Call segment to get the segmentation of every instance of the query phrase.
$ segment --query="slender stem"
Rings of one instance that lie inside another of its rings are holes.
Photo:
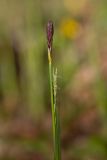
[[[51,58],[50,53],[51,55],[50,50],[48,50],[48,54],[49,66],[49,71],[50,85],[50,89],[51,99],[51,103],[52,115],[52,119],[53,131],[53,135],[55,138],[55,126],[54,121],[55,123],[54,114],[54,103],[53,90],[53,80],[52,76],[53,78],[52,73],[52,65]]]
[[[58,112],[56,106],[56,94],[54,92],[55,86],[53,76],[54,75],[53,70],[52,64],[51,51],[52,50],[48,49],[48,56],[49,66],[49,70],[50,86],[51,98],[51,102],[52,118],[53,133],[54,149],[54,160],[61,160],[60,144],[60,132],[59,119]]]

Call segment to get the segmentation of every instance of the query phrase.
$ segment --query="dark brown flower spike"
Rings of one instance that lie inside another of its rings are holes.
[[[46,30],[47,34],[47,41],[48,47],[51,51],[52,47],[52,43],[53,39],[54,29],[53,22],[51,21],[50,20],[47,24]]]

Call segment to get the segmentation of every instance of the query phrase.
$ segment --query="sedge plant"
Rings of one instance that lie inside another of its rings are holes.
[[[52,118],[53,135],[53,139],[54,151],[54,160],[61,160],[61,155],[60,140],[60,133],[59,118],[58,110],[56,102],[57,90],[57,69],[58,68],[54,69],[53,64],[52,47],[52,44],[54,31],[54,27],[52,21],[49,21],[47,25],[46,32],[47,32],[47,36],[48,50],[48,56],[49,70],[49,74],[50,88],[51,102]]]

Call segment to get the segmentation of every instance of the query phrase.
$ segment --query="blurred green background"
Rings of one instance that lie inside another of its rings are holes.
[[[56,0],[52,1],[48,0],[0,0],[0,160],[53,160],[53,150],[51,118],[48,66],[47,53],[46,26],[47,22],[51,19],[54,23],[55,28],[53,46],[53,52],[54,64],[58,69],[58,85],[57,104],[60,110],[61,136],[62,160],[107,160],[107,79],[107,0]]]

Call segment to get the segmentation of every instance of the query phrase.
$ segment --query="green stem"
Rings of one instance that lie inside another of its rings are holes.
[[[48,51],[49,66],[49,70],[50,86],[51,98],[51,102],[52,118],[53,133],[54,149],[54,160],[61,160],[60,144],[60,132],[59,119],[58,112],[56,106],[56,95],[54,93],[54,87],[55,83],[54,85],[53,73],[54,75],[53,70],[51,58],[51,54],[49,49]]]

